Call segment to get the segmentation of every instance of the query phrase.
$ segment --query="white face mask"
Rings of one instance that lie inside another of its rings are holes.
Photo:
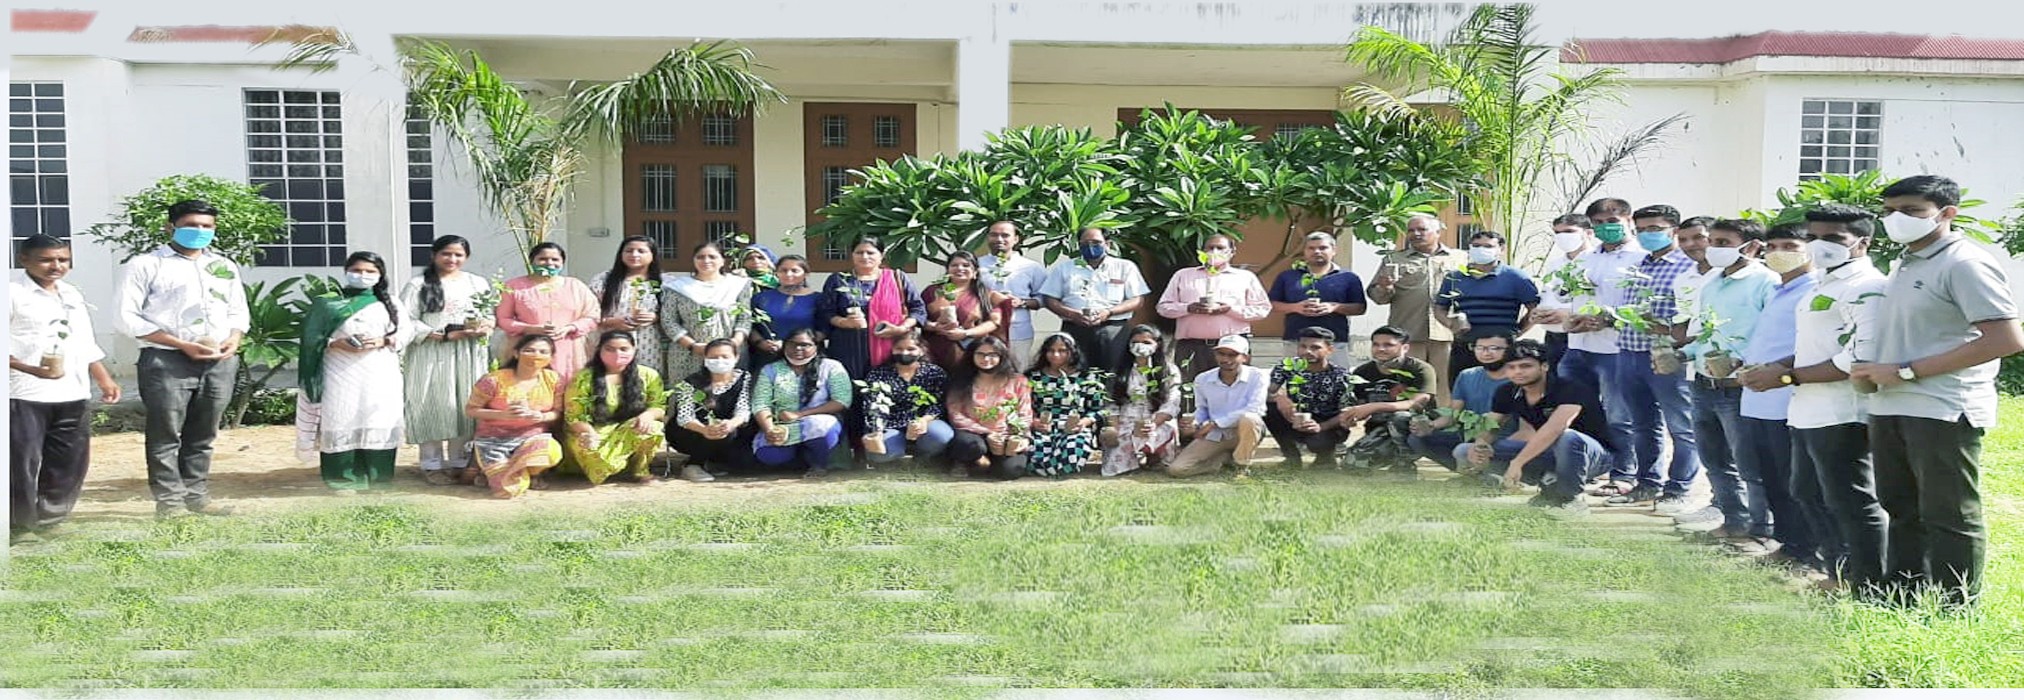
[[[1150,357],[1154,352],[1156,348],[1156,344],[1144,343],[1132,343],[1129,347],[1132,354],[1136,357]]]
[[[1938,227],[1938,217],[1924,218],[1914,217],[1902,212],[1894,212],[1882,219],[1887,235],[1892,241],[1902,244],[1910,244],[1932,233]]]
[[[1707,260],[1715,269],[1726,269],[1740,260],[1742,256],[1740,248],[1711,246],[1705,250],[1705,256]]]
[[[797,359],[792,356],[788,356],[784,359],[792,366],[804,366],[813,361],[814,357],[812,356],[805,358]]]
[[[1853,258],[1852,250],[1847,246],[1834,242],[1822,240],[1813,240],[1806,243],[1806,249],[1812,260],[1815,267],[1821,270],[1830,270],[1848,262]]]
[[[1585,241],[1585,235],[1578,232],[1554,233],[1553,240],[1555,248],[1563,253],[1575,251],[1581,249]]]
[[[1486,265],[1497,262],[1500,258],[1499,249],[1495,247],[1473,246],[1468,249],[1468,258],[1470,263],[1478,265]]]
[[[376,285],[380,279],[380,275],[376,273],[360,273],[346,271],[345,276],[345,287],[353,289],[367,289]]]
[[[736,367],[737,361],[735,358],[707,358],[702,362],[707,371],[718,374],[728,373]]]

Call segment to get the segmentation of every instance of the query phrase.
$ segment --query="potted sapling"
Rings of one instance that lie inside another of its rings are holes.
[[[886,428],[885,421],[893,409],[893,398],[890,394],[889,388],[884,382],[870,382],[857,379],[854,383],[864,400],[864,413],[867,425],[866,433],[862,439],[865,450],[871,454],[883,455],[887,453],[883,433]]]
[[[1303,358],[1286,358],[1281,361],[1281,367],[1287,371],[1289,375],[1285,389],[1289,399],[1294,407],[1293,424],[1297,427],[1304,427],[1313,421],[1313,415],[1302,403],[1304,387],[1307,382],[1305,374],[1310,364]]]

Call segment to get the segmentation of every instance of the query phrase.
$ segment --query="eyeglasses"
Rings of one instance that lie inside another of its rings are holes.
[[[1507,351],[1509,346],[1503,345],[1473,345],[1473,349],[1477,351]]]
[[[976,353],[973,358],[980,360],[985,359],[1000,359],[1002,356],[996,353]]]
[[[815,343],[797,341],[788,343],[787,347],[791,348],[802,349],[815,348]]]

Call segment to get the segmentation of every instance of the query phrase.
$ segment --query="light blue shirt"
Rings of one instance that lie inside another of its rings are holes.
[[[1746,339],[1751,338],[1765,305],[1779,281],[1779,276],[1763,265],[1754,261],[1732,274],[1720,274],[1708,280],[1700,290],[1696,299],[1697,309],[1711,309],[1720,321],[1717,333],[1721,347],[1733,355],[1741,355]],[[1683,352],[1690,358],[1699,359],[1716,348],[1697,340],[1686,345]],[[1697,334],[1701,327],[1697,324],[1688,331]]]
[[[1107,256],[1100,264],[1092,268],[1077,264],[1077,260],[1063,259],[1049,272],[1040,292],[1042,296],[1059,300],[1069,308],[1080,309],[1091,307],[1092,300],[1085,297],[1086,293],[1105,306],[1115,306],[1129,299],[1146,296],[1151,291],[1135,263],[1112,256]],[[1132,313],[1120,313],[1106,320],[1128,320]]]
[[[1220,369],[1212,369],[1199,374],[1195,380],[1195,395],[1197,406],[1194,419],[1197,425],[1213,422],[1215,426],[1207,439],[1221,441],[1234,434],[1234,430],[1246,414],[1263,418],[1270,381],[1269,373],[1263,369],[1247,365],[1241,368],[1239,375],[1234,383],[1226,384],[1220,379]]]
[[[1015,254],[1006,260],[1001,280],[998,257],[991,255],[979,257],[979,277],[988,290],[1008,293],[1020,300],[1040,300],[1041,288],[1048,276],[1047,268],[1039,262]],[[1013,311],[1009,333],[1010,340],[1030,340],[1035,336],[1031,318],[1031,311],[1023,306],[1016,306]]]
[[[1745,364],[1762,364],[1776,361],[1794,355],[1797,336],[1797,315],[1801,304],[1811,296],[1818,283],[1817,274],[1811,272],[1775,287],[1765,304],[1742,355]],[[1792,391],[1789,386],[1766,392],[1757,392],[1745,389],[1741,399],[1741,414],[1745,417],[1763,420],[1786,421]]]

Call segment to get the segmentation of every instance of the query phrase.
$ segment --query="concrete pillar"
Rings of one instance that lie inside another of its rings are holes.
[[[996,33],[996,22],[981,28],[978,34],[959,40],[957,50],[957,72],[955,89],[958,101],[956,142],[960,149],[978,149],[986,145],[985,135],[1007,128],[1010,120],[1010,43]]]
[[[396,290],[416,271],[409,263],[409,202],[406,165],[405,134],[406,88],[398,71],[399,59],[393,36],[385,31],[367,30],[351,35],[361,55],[342,58],[336,69],[346,87],[341,98],[344,137],[347,250],[372,251],[387,259],[389,283]]]

